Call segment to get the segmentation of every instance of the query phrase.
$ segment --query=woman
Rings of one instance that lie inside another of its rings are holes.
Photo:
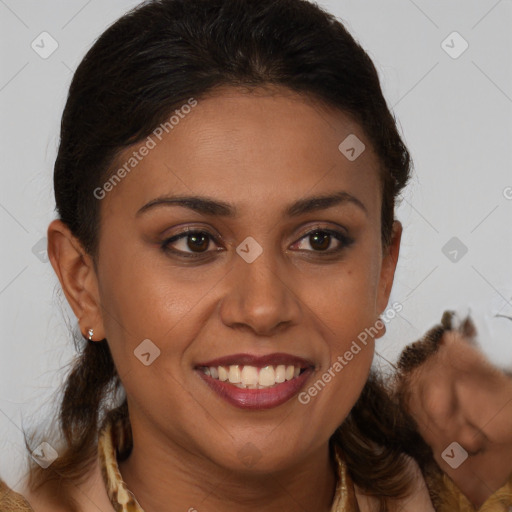
[[[125,511],[188,510],[306,510],[310,511],[433,510],[428,491],[418,469],[391,432],[408,426],[370,370],[375,340],[386,331],[379,316],[386,313],[399,251],[402,224],[393,218],[395,200],[409,179],[410,159],[385,102],[373,63],[340,23],[311,3],[299,0],[164,0],[147,2],[120,19],[99,38],[75,72],[62,120],[61,140],[53,178],[59,218],[48,226],[49,257],[86,341],[66,385],[59,418],[63,441],[32,439],[26,444],[36,460],[24,495],[33,510],[121,510]]]

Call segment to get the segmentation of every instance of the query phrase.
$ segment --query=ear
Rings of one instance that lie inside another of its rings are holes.
[[[88,329],[94,329],[94,340],[101,340],[105,338],[103,323],[101,312],[97,279],[92,258],[84,249],[78,240],[61,220],[55,220],[50,223],[47,231],[49,259],[60,283],[67,300],[78,319],[82,335],[87,338]]]
[[[393,224],[391,241],[388,247],[386,247],[384,251],[378,288],[377,305],[379,313],[382,313],[385,309],[388,303],[394,279],[394,275],[398,260],[402,231],[402,225],[399,221],[395,220]]]

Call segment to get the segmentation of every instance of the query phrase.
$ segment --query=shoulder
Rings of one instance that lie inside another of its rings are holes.
[[[0,478],[0,512],[34,512],[34,510],[26,499],[23,495],[16,492],[12,489]]]

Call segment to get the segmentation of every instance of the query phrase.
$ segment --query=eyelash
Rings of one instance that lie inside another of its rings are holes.
[[[197,253],[183,251],[170,248],[169,245],[182,239],[192,235],[205,235],[218,246],[216,237],[204,230],[188,229],[161,242],[161,248],[165,253],[169,253],[186,258],[202,258],[209,253],[218,251],[205,251]],[[326,250],[327,251],[307,250],[304,251],[315,253],[323,257],[331,256],[341,252],[352,244],[354,240],[343,233],[339,231],[318,227],[316,227],[306,233],[300,238],[294,244],[316,233],[326,234],[341,242],[341,246],[336,249]]]

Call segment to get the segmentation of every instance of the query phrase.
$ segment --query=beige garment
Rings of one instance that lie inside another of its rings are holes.
[[[29,504],[23,496],[15,492],[7,486],[5,482],[0,479],[0,512],[33,512],[33,510]]]

